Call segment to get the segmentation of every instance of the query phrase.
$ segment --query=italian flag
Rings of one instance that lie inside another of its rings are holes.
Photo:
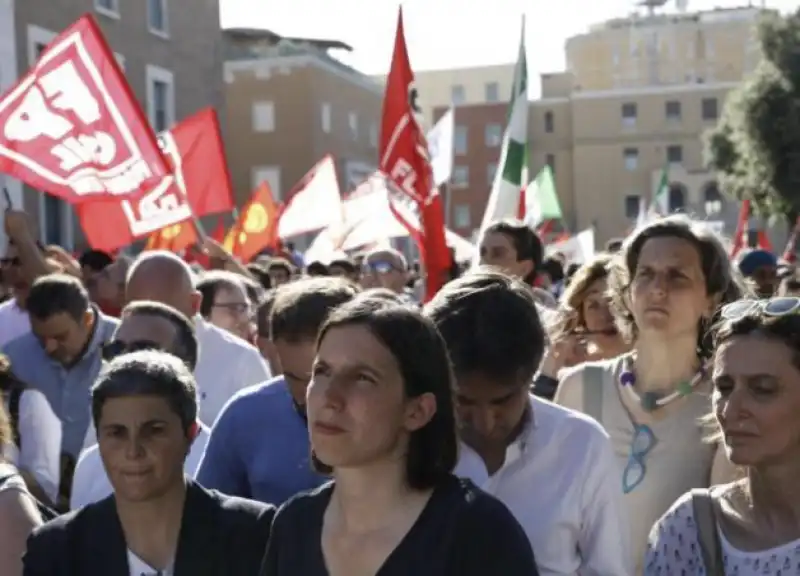
[[[562,220],[563,216],[558,198],[552,170],[549,165],[545,165],[534,180],[529,184],[525,191],[525,222],[532,227],[537,227],[543,222],[551,220]]]
[[[521,189],[528,181],[528,160],[527,143],[528,121],[528,83],[525,41],[525,21],[523,15],[521,38],[517,63],[515,67],[511,99],[509,105],[508,120],[502,143],[500,159],[481,225],[481,233],[492,223],[500,219],[517,217]]]
[[[659,217],[668,215],[670,213],[669,204],[669,193],[670,187],[668,169],[665,167],[662,171],[656,191],[648,211],[648,215],[649,219],[655,219]]]

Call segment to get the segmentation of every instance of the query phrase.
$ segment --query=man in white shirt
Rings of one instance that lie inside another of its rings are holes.
[[[454,473],[468,477],[506,504],[529,536],[541,576],[573,576],[577,574],[631,576],[627,521],[619,487],[619,476],[610,440],[600,425],[588,417],[532,396],[529,385],[544,353],[545,335],[530,288],[498,272],[474,271],[446,285],[423,310],[436,324],[445,340],[454,369],[462,440],[483,462],[484,470],[476,472],[474,462],[467,471],[467,459],[463,456]]]
[[[21,263],[16,246],[10,242],[5,255],[0,262],[2,268],[4,280],[11,288],[12,297],[0,305],[0,349],[9,342],[24,334],[29,333],[31,329],[29,318],[23,307],[30,284],[24,277],[22,272]]]
[[[229,399],[241,389],[267,381],[271,376],[268,366],[255,347],[239,338],[206,322],[198,314],[202,297],[196,289],[196,282],[191,268],[175,254],[163,251],[148,251],[141,254],[130,268],[126,284],[126,302],[149,300],[163,303],[194,319],[199,346],[199,357],[195,372],[200,398],[200,420],[210,426]]]
[[[121,322],[112,339],[104,351],[104,358],[108,361],[119,355],[143,349],[155,349],[165,351],[178,357],[191,369],[195,371],[198,357],[198,341],[193,323],[178,311],[158,302],[138,301],[123,309]],[[72,510],[103,499],[112,493],[113,489],[103,466],[96,440],[96,433],[92,425],[86,441],[86,448],[81,454],[74,471],[70,504]],[[184,464],[185,474],[194,479],[209,437],[209,429],[201,423]]]

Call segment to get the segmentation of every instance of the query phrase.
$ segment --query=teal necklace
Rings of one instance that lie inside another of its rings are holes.
[[[705,366],[701,367],[692,379],[688,381],[684,381],[679,384],[674,392],[668,394],[664,394],[655,392],[647,392],[640,396],[635,389],[636,376],[632,370],[623,370],[619,377],[619,384],[629,395],[636,403],[640,405],[645,412],[652,412],[667,405],[676,400],[692,394],[700,382],[704,380],[706,373]]]

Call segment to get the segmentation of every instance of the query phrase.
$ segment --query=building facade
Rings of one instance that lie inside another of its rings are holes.
[[[715,125],[728,93],[757,65],[752,29],[760,11],[750,8],[692,14],[637,16],[625,21],[638,37],[651,28],[656,31],[644,37],[677,39],[656,43],[660,51],[641,52],[639,62],[628,51],[628,60],[614,59],[614,46],[622,46],[620,19],[598,26],[588,33],[566,41],[571,71],[541,75],[541,98],[530,103],[528,138],[532,178],[545,163],[552,166],[566,227],[574,232],[593,226],[599,245],[632,229],[641,206],[651,202],[665,167],[670,181],[670,208],[713,222],[730,235],[735,228],[739,204],[721,193],[712,175],[704,167],[702,134]],[[447,201],[449,221],[456,232],[470,238],[481,222],[499,155],[507,102],[456,107],[454,170]],[[689,39],[703,39],[701,51],[687,48]],[[434,119],[440,117],[449,106],[443,105],[434,110]],[[774,246],[782,242],[782,231],[773,240]],[[670,46],[682,46],[680,54]]]
[[[228,128],[226,141],[230,169],[238,203],[242,204],[261,181],[268,181],[277,200],[284,198],[315,163],[327,154],[333,154],[342,192],[346,193],[367,178],[377,167],[378,143],[383,87],[372,79],[343,64],[326,52],[331,49],[350,49],[343,43],[284,38],[268,31],[226,30],[226,58],[224,73]]]
[[[133,2],[120,0],[0,0],[0,87],[6,89],[33,64],[44,49],[59,33],[87,12],[94,15],[152,126],[157,131],[170,128],[174,123],[206,106],[221,107],[223,100],[222,69],[222,33],[220,29],[218,0],[194,0],[191,11],[176,0],[141,0]],[[10,179],[5,180],[17,207],[23,207],[32,218],[44,243],[59,244],[69,249],[82,248],[84,243],[81,231],[70,206],[58,199],[22,186]]]

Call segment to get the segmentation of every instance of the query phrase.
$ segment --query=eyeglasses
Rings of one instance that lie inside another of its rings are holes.
[[[737,320],[749,315],[756,314],[768,317],[776,318],[800,313],[800,298],[796,297],[786,296],[762,300],[746,299],[733,302],[724,306],[720,313],[722,320]]]
[[[249,303],[235,302],[237,303],[216,303],[211,306],[215,308],[221,308],[237,316],[248,317],[252,317],[253,313],[252,308]]]
[[[102,358],[106,361],[111,361],[121,355],[134,352],[146,350],[163,350],[163,347],[153,341],[143,340],[139,340],[130,342],[126,342],[118,340],[113,340],[102,346]]]
[[[374,261],[376,262],[365,263],[362,268],[364,273],[371,273],[387,274],[393,271],[397,270],[393,263],[385,261]]]
[[[6,258],[0,259],[0,265],[5,267],[6,266],[14,266],[18,267],[21,265],[21,261],[19,257],[12,257],[10,258]]]
[[[655,446],[656,442],[656,438],[652,430],[649,426],[636,424],[634,427],[634,434],[631,443],[631,447],[627,463],[624,470],[622,479],[623,487],[623,492],[627,494],[633,491],[644,479],[646,475],[646,470],[645,459]]]

